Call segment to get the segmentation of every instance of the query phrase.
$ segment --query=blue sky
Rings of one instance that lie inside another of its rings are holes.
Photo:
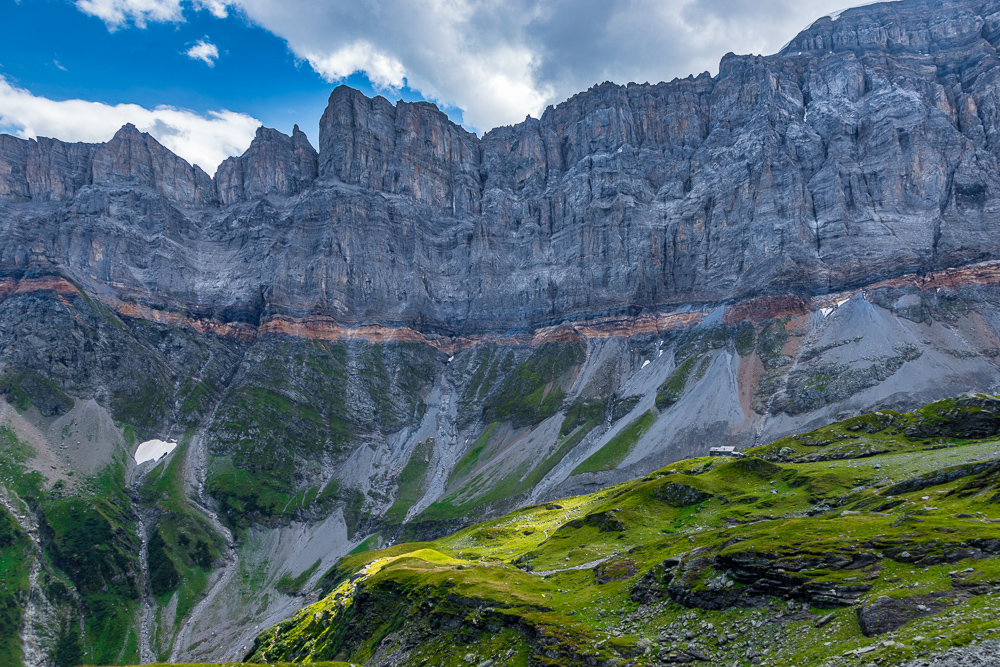
[[[394,100],[428,99],[439,104],[453,120],[480,134],[498,125],[515,123],[603,80],[652,82],[714,70],[724,52],[771,53],[814,19],[842,6],[840,0],[369,0],[0,0],[0,25],[6,26],[0,45],[0,130],[28,138],[41,134],[73,141],[104,141],[126,120],[153,134],[169,148],[213,173],[217,162],[246,148],[259,122],[288,133],[296,122],[316,144],[318,122],[332,88],[340,82]]]
[[[110,30],[101,19],[79,11],[73,4],[59,0],[0,0],[0,25],[18,27],[5,33],[0,43],[0,74],[13,84],[55,101],[76,98],[108,104],[133,103],[149,108],[164,104],[200,112],[224,108],[247,114],[288,134],[296,123],[316,144],[318,122],[333,86],[289,50],[285,41],[233,12],[220,20],[207,11],[188,11],[182,23],[148,23],[142,30],[132,25]],[[386,93],[392,101],[424,99],[410,89],[376,90],[363,73],[357,71],[342,81],[370,95]],[[184,54],[199,41],[208,41],[216,46],[220,54],[213,67]],[[461,122],[461,110],[447,109],[455,122]],[[9,131],[14,128],[0,126],[0,130]]]

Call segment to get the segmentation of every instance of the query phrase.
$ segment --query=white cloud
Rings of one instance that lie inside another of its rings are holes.
[[[102,19],[110,30],[131,23],[143,28],[149,22],[177,22],[183,20],[183,12],[181,0],[76,0],[76,5],[82,12]]]
[[[131,23],[139,27],[144,27],[151,22],[182,22],[185,3],[180,0],[74,0],[79,11],[102,19],[110,30],[125,26]],[[232,4],[227,0],[191,0],[190,4],[196,9],[209,11],[214,17],[222,19],[228,15],[228,7]]]
[[[819,16],[841,7],[846,0],[547,0],[381,0],[370,2],[331,2],[327,0],[232,0],[251,21],[285,39],[294,53],[308,61],[315,70],[330,81],[340,80],[357,70],[366,73],[376,86],[394,89],[405,83],[426,97],[463,110],[465,124],[478,130],[514,123],[599,82],[655,82],[717,69],[720,57],[730,50],[739,53],[772,53]]]
[[[238,0],[238,5],[252,22],[287,40],[292,52],[308,61],[316,71],[333,83],[357,71],[364,72],[375,85],[391,91],[405,84],[432,100],[463,109],[464,123],[477,130],[522,120],[527,113],[537,113],[556,92],[550,82],[536,80],[533,73],[537,63],[536,53],[524,39],[524,30],[536,12],[531,7],[510,7],[502,0],[384,0],[380,2],[327,2],[320,0]]]
[[[405,84],[431,100],[462,109],[465,124],[478,131],[516,122],[599,82],[655,82],[716,69],[724,53],[773,53],[816,18],[842,7],[844,0],[538,0],[194,0],[195,6],[223,16],[229,8],[239,8],[250,21],[286,40],[291,50],[331,83],[363,71],[376,86],[392,91]],[[158,12],[173,18],[179,0],[76,0],[80,8],[100,16],[110,25],[157,20]]]
[[[307,53],[303,54],[315,71],[331,82],[341,80],[356,72],[364,71],[375,86],[385,88],[401,88],[405,83],[405,69],[399,61],[390,56],[378,51],[369,43],[362,39],[340,48],[332,53]]]
[[[199,9],[203,9],[208,11],[217,18],[222,19],[227,17],[229,3],[225,0],[195,0],[195,7]]]
[[[196,60],[200,60],[204,62],[210,67],[214,67],[215,62],[219,56],[219,52],[217,47],[206,39],[199,40],[189,49],[184,53],[190,58]]]
[[[167,148],[192,163],[197,164],[211,174],[222,160],[230,156],[241,154],[249,145],[261,123],[253,117],[225,110],[215,111],[202,115],[186,110],[163,106],[149,109],[133,104],[110,105],[80,100],[57,101],[35,95],[24,89],[12,85],[0,75],[0,127],[23,138],[43,136],[56,137],[65,141],[102,142],[109,140],[122,125],[131,121],[141,131],[148,132]]]

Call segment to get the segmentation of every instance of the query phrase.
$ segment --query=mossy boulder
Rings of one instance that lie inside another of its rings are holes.
[[[697,504],[709,499],[712,495],[691,486],[675,482],[667,482],[657,487],[652,494],[672,507],[685,507]]]
[[[635,575],[639,564],[635,560],[629,559],[611,559],[600,564],[594,567],[595,579],[597,584],[601,585],[616,581],[622,581],[630,578]]]
[[[948,596],[944,593],[933,593],[929,595],[910,596],[902,599],[898,599],[887,596],[880,596],[870,603],[858,608],[858,619],[862,633],[867,637],[875,636],[896,630],[915,618],[932,615],[944,609]]]
[[[1000,433],[1000,397],[974,394],[964,396],[930,405],[918,412],[915,419],[905,430],[905,435],[910,438],[929,438],[940,437],[970,439],[991,437]]]
[[[620,532],[626,530],[626,526],[618,517],[618,512],[614,510],[589,514],[579,523],[585,526],[597,527],[600,532]]]

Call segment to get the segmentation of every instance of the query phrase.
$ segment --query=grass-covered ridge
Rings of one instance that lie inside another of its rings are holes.
[[[0,573],[2,573],[3,586],[0,590],[0,664],[19,664],[22,657],[22,650],[19,633],[23,620],[23,608],[29,594],[30,542],[15,520],[4,508],[0,507]]]
[[[509,421],[516,426],[534,425],[556,413],[561,406],[565,397],[565,390],[571,382],[570,372],[584,361],[585,353],[581,345],[569,343],[546,343],[537,348],[529,357],[510,372],[495,393],[486,399],[483,408],[483,421],[487,423],[499,421]]]
[[[772,460],[803,462],[845,459],[897,452],[914,452],[941,447],[955,447],[971,440],[979,440],[1000,434],[1000,399],[986,395],[966,395],[931,403],[911,413],[903,413],[887,410],[856,416],[807,433],[788,437],[751,451],[755,455]]]
[[[893,664],[993,635],[1000,626],[1000,444],[994,422],[1000,398],[968,396],[939,402],[912,413],[866,415],[760,448],[744,459],[700,458],[679,462],[643,478],[592,494],[525,508],[429,543],[413,543],[349,555],[325,578],[330,594],[290,619],[261,633],[248,658],[257,662],[337,659],[360,663],[392,654],[395,664],[455,666],[493,661],[499,666],[536,664],[647,665],[708,661],[712,664],[837,665],[864,654],[866,663]],[[811,460],[811,452],[841,444],[814,444],[834,433],[877,435],[889,430],[875,449],[866,443],[852,450],[843,445],[836,460]]]
[[[173,606],[175,619],[183,619],[197,603],[207,586],[210,574],[220,561],[223,545],[222,538],[213,528],[201,511],[192,506],[185,495],[183,485],[185,449],[191,444],[189,438],[185,437],[175,454],[166,462],[158,465],[145,476],[139,489],[140,500],[146,505],[156,509],[158,516],[157,525],[149,544],[149,566],[152,592],[164,605]],[[176,604],[171,605],[171,597],[177,595]]]
[[[224,663],[151,663],[142,667],[241,667],[248,663],[229,662]],[[310,667],[350,667],[347,663],[336,662],[332,661],[322,661],[309,663]],[[273,663],[269,663],[269,667],[291,667],[293,663],[283,662],[277,662]]]
[[[639,440],[652,425],[658,416],[655,411],[649,410],[624,428],[605,445],[574,469],[573,474],[577,474],[610,470],[619,465],[628,455]]]
[[[464,397],[459,400],[459,412],[469,412],[475,400],[480,400],[479,412],[485,428],[467,448],[451,471],[445,493],[409,521],[411,526],[438,525],[442,522],[466,522],[466,517],[498,513],[504,509],[517,506],[517,500],[547,474],[605,418],[607,396],[591,396],[566,405],[566,392],[572,385],[585,358],[584,350],[578,342],[549,342],[534,348],[473,351],[456,360],[452,378],[462,378]],[[498,458],[518,437],[563,410],[566,411],[557,441],[549,452],[535,460],[520,460],[510,465],[497,465]],[[401,497],[405,488],[405,470],[399,484]],[[386,515],[391,522],[398,517]]]

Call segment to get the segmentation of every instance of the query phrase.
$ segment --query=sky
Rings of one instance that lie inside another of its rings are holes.
[[[771,54],[816,19],[843,8],[850,0],[0,0],[0,25],[5,27],[0,45],[0,131],[26,138],[48,136],[70,141],[104,142],[129,121],[211,175],[224,158],[244,152],[261,123],[289,134],[295,123],[317,144],[318,123],[332,88],[342,83],[396,101],[430,100],[471,131],[481,134],[497,126],[516,123],[600,82],[656,82],[716,70],[725,52]]]

